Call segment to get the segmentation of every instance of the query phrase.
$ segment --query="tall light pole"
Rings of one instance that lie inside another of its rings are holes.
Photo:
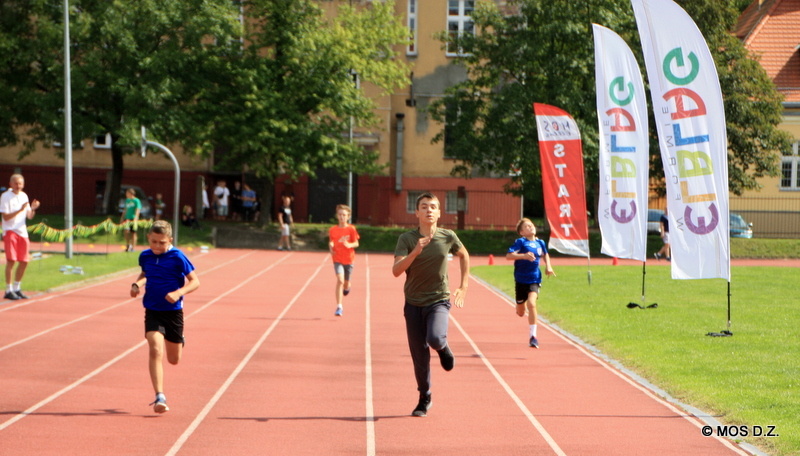
[[[64,125],[65,131],[64,145],[65,149],[65,212],[64,219],[65,229],[69,230],[73,226],[72,159],[71,104],[71,75],[70,61],[69,12],[69,0],[63,0],[64,26],[64,73],[65,121]],[[67,259],[71,259],[73,251],[72,235],[69,231],[65,241],[65,255]]]
[[[353,212],[353,181],[352,164],[350,164],[348,173],[347,194],[347,204],[351,209],[351,215]],[[352,114],[349,119],[349,141],[351,148],[353,144],[354,134],[354,119]],[[357,90],[359,87],[359,82],[358,73],[351,69],[349,72],[352,78],[354,86]]]

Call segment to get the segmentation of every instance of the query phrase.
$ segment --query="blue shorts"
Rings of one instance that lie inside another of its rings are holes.
[[[350,280],[351,275],[353,270],[353,264],[346,265],[341,263],[333,262],[335,274],[344,274],[345,280]]]

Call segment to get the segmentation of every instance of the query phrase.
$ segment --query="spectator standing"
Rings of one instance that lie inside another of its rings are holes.
[[[215,211],[216,211],[216,219],[222,221],[226,220],[229,210],[230,191],[227,187],[225,180],[219,180],[217,186],[214,190],[213,194]]]
[[[281,235],[279,242],[278,250],[291,250],[291,229],[293,226],[293,222],[291,206],[292,197],[288,195],[284,195],[282,198],[283,204],[278,213],[278,221],[280,225]]]
[[[155,220],[161,220],[164,218],[164,214],[166,206],[166,203],[164,202],[162,193],[156,193],[155,200]]]
[[[6,258],[5,276],[6,282],[6,291],[3,299],[16,300],[29,298],[21,291],[21,283],[30,258],[29,247],[30,243],[25,220],[32,219],[40,205],[38,200],[29,201],[27,194],[23,191],[25,183],[22,174],[13,174],[10,178],[9,189],[4,192],[0,198],[0,211],[2,218],[3,240]]]
[[[246,183],[245,183],[242,190],[241,195],[243,213],[243,217],[244,221],[250,222],[254,214],[255,206],[257,198],[256,192]]]
[[[136,196],[135,190],[129,187],[126,191],[126,198],[123,211],[120,222],[120,224],[127,224],[124,228],[124,233],[126,241],[126,252],[133,252],[137,243],[137,234],[138,222],[142,206],[141,202]]]

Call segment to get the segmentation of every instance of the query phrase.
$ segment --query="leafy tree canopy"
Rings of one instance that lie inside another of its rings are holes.
[[[631,6],[628,0],[589,0],[581,2],[550,2],[538,0],[512,0],[502,12],[494,2],[480,2],[473,16],[477,34],[458,37],[441,36],[466,52],[456,63],[467,67],[469,79],[449,89],[448,95],[431,106],[432,117],[448,124],[448,154],[464,161],[454,172],[463,175],[485,172],[506,174],[509,170],[520,169],[507,190],[540,201],[541,181],[537,134],[531,103],[539,102],[562,107],[576,119],[582,134],[588,189],[596,184],[598,149],[592,23],[597,23],[614,30],[626,40],[643,66],[641,47]],[[763,69],[748,54],[740,41],[730,34],[739,12],[727,3],[714,0],[678,1],[695,20],[703,33],[716,60],[725,103],[729,146],[730,190],[736,194],[758,188],[757,177],[777,175],[780,152],[789,146],[788,135],[775,127],[781,120],[781,99]],[[663,177],[655,129],[651,127],[651,177]],[[436,139],[445,140],[443,132]]]
[[[124,158],[138,144],[140,126],[147,126],[149,136],[165,144],[182,144],[186,150],[203,155],[222,151],[223,164],[238,170],[244,165],[261,176],[272,177],[283,172],[298,175],[323,167],[376,172],[375,157],[348,143],[346,133],[350,116],[358,126],[374,124],[373,104],[353,84],[352,72],[386,90],[407,78],[408,70],[394,59],[393,46],[406,41],[406,32],[393,15],[394,2],[375,2],[372,7],[356,10],[344,4],[337,18],[327,23],[319,6],[313,0],[253,0],[235,3],[228,0],[181,1],[135,0],[71,0],[70,5],[71,78],[73,137],[77,139],[110,133],[112,137],[112,194],[118,193]],[[0,5],[0,145],[22,144],[21,157],[40,144],[48,145],[64,136],[63,3],[43,0],[4,0]]]

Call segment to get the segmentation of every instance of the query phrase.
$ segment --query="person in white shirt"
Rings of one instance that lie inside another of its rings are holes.
[[[230,190],[226,186],[226,182],[223,180],[219,180],[217,186],[213,193],[213,197],[215,205],[216,217],[217,220],[226,220],[228,215]]]
[[[21,282],[30,259],[29,247],[30,243],[25,220],[32,219],[40,204],[35,198],[31,203],[24,191],[24,177],[20,174],[13,174],[10,178],[9,189],[0,196],[0,213],[2,217],[3,240],[4,244],[6,259],[5,277],[7,286],[4,299],[16,300],[29,298],[21,290]],[[13,270],[16,264],[16,271]]]

